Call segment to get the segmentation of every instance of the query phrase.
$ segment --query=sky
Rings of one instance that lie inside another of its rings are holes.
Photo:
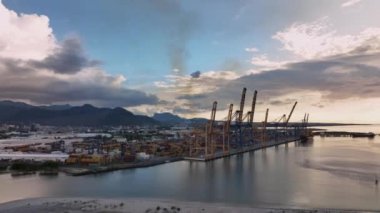
[[[51,1],[33,0],[0,0],[0,99],[20,101],[38,105],[63,104],[81,105],[87,103],[102,107],[123,107],[135,113],[151,115],[157,112],[170,112],[185,117],[209,117],[213,101],[218,101],[217,119],[224,119],[227,115],[227,108],[231,102],[237,110],[243,86],[247,88],[246,108],[250,107],[254,90],[258,91],[255,121],[263,121],[266,108],[269,108],[269,122],[278,119],[284,114],[288,114],[294,102],[298,102],[292,121],[300,121],[306,113],[310,113],[310,122],[323,122],[380,123],[380,21],[380,0],[195,0],[190,1],[170,0],[80,0]]]

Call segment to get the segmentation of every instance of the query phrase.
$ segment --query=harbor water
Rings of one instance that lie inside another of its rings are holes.
[[[180,161],[152,167],[117,171],[107,173],[75,177],[60,174],[55,177],[40,176],[36,175],[17,177],[12,177],[8,174],[0,174],[0,203],[19,199],[37,197],[86,197],[117,198],[136,197],[222,203],[262,207],[282,207],[364,209],[369,210],[380,210],[380,185],[375,185],[375,180],[380,178],[380,135],[372,139],[365,138],[333,137],[314,137],[314,141],[305,145],[294,143],[279,146],[233,156],[208,162],[198,162]],[[332,130],[371,132],[380,134],[380,125],[363,126],[324,127]]]

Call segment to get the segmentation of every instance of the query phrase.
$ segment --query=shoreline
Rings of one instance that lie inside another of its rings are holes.
[[[169,158],[165,158],[148,161],[144,162],[134,163],[123,163],[106,165],[93,168],[85,167],[63,167],[59,169],[60,171],[72,176],[80,176],[92,174],[96,174],[114,171],[128,169],[142,168],[155,166],[158,165],[174,162],[183,160],[183,157],[167,157]]]
[[[190,202],[164,199],[142,198],[117,198],[113,199],[95,198],[69,198],[65,197],[59,198],[45,198],[32,198],[12,201],[4,203],[0,203],[0,213],[44,212],[68,212],[107,212],[111,213],[122,212],[166,212],[170,213],[185,212],[191,213],[194,212],[204,212],[217,213],[240,212],[277,213],[304,213],[308,212],[312,213],[327,212],[343,212],[347,213],[362,212],[380,212],[380,211],[370,210],[339,209],[321,208],[283,207],[253,207],[240,205],[217,203]]]
[[[80,176],[93,174],[97,174],[121,170],[150,167],[163,164],[175,162],[180,161],[185,159],[182,157],[164,157],[148,161],[131,163],[119,163],[100,166],[92,167],[88,167],[64,166],[57,168],[57,175],[58,171],[66,174],[72,176]],[[21,175],[19,176],[30,175],[29,172],[39,173],[43,173],[47,171],[41,170],[5,170],[0,172],[0,174],[7,174],[20,173]],[[26,173],[22,175],[21,173]]]

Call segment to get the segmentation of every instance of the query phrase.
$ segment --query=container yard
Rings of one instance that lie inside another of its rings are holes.
[[[8,162],[17,161],[51,161],[62,162],[61,170],[72,175],[90,174],[115,170],[149,166],[181,160],[198,161],[207,161],[247,152],[297,141],[305,142],[309,139],[308,123],[309,115],[305,114],[303,120],[298,122],[290,122],[298,102],[294,103],[288,114],[283,114],[279,119],[272,122],[268,122],[269,108],[265,112],[265,117],[263,121],[257,122],[255,116],[256,102],[258,98],[258,92],[253,90],[252,102],[248,111],[244,109],[246,101],[247,89],[243,88],[238,109],[234,111],[234,104],[230,104],[226,118],[222,120],[216,120],[217,106],[217,101],[213,102],[211,110],[211,115],[208,121],[200,124],[181,127],[173,126],[169,128],[153,127],[116,127],[109,129],[87,130],[87,133],[81,132],[68,132],[64,133],[60,130],[49,129],[49,135],[45,129],[30,135],[17,135],[17,131],[12,132],[17,136],[2,141],[0,159]],[[35,124],[32,129],[37,129]]]
[[[307,126],[309,118],[309,114],[305,114],[303,121],[292,123],[289,122],[296,108],[297,102],[294,103],[288,115],[283,114],[279,120],[274,122],[268,122],[269,109],[266,109],[265,118],[263,122],[254,122],[254,118],[258,91],[254,91],[250,110],[246,112],[244,111],[247,89],[243,88],[240,104],[238,110],[234,111],[232,103],[230,104],[227,117],[224,121],[216,121],[215,118],[217,110],[217,100],[213,104],[210,119],[203,129],[195,129],[191,134],[189,146],[189,154],[185,159],[190,160],[205,161],[256,150],[296,141],[301,141],[305,142],[309,137],[309,133]]]

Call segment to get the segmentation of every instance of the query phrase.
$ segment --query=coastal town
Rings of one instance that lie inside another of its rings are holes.
[[[90,172],[113,169],[108,167],[101,167],[107,165],[113,165],[122,168],[153,165],[173,160],[181,156],[187,151],[185,144],[180,142],[184,137],[190,131],[188,127],[159,127],[159,126],[106,128],[102,129],[94,128],[80,128],[58,127],[31,125],[7,125],[3,124],[0,129],[2,140],[0,140],[0,149],[1,167],[4,172],[8,166],[15,171],[11,174],[15,176],[19,175],[34,174],[37,167],[33,166],[42,164],[42,162],[50,161],[58,164],[61,170],[69,174],[75,175],[84,174]],[[49,173],[41,173],[44,174],[55,174],[59,171],[54,169]],[[21,161],[25,166],[20,168]]]
[[[77,213],[81,212],[110,213],[132,212],[159,213],[221,213],[256,212],[261,213],[380,212],[380,21],[380,1],[360,0],[329,0],[307,1],[288,0],[214,1],[193,0],[83,1],[0,0],[0,213]]]
[[[182,119],[170,122],[156,121],[149,125],[106,125],[89,127],[81,126],[47,126],[34,123],[29,125],[19,124],[8,124],[4,122],[0,129],[1,136],[0,145],[0,158],[3,172],[10,171],[12,176],[31,175],[37,172],[41,175],[58,175],[59,171],[76,176],[125,169],[151,166],[180,160],[199,161],[207,161],[247,152],[296,141],[307,142],[310,138],[310,133],[307,128],[309,114],[305,114],[301,122],[289,123],[298,102],[294,103],[288,115],[284,114],[279,119],[269,123],[268,118],[269,108],[266,112],[264,122],[253,122],[258,91],[254,90],[250,109],[244,111],[247,89],[243,87],[239,108],[234,112],[232,103],[229,108],[227,118],[221,121],[216,120],[217,102],[213,102],[210,119],[199,122],[190,122]],[[79,112],[78,116],[87,117],[95,110],[103,110],[87,105],[80,107],[72,107],[70,112]],[[111,113],[117,111],[125,114],[130,112],[120,108],[108,109]],[[49,109],[46,113],[67,113],[66,110]],[[20,103],[6,102],[6,106],[20,106]],[[180,118],[171,114],[170,118]],[[40,110],[41,107],[33,107],[33,109]],[[156,115],[156,119],[164,117]]]

